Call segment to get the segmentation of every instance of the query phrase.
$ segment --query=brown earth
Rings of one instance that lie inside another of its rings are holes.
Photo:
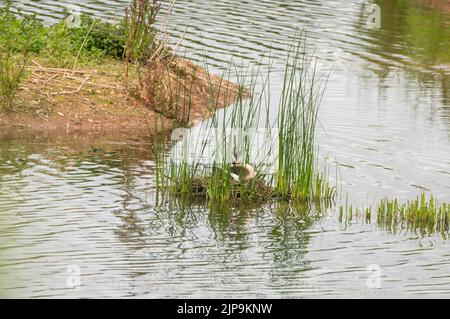
[[[0,111],[0,136],[19,131],[35,132],[39,134],[52,132],[75,133],[88,133],[129,135],[138,134],[158,134],[163,129],[170,129],[176,126],[189,125],[198,120],[207,118],[215,108],[221,108],[232,103],[237,97],[241,89],[236,85],[208,72],[202,68],[184,59],[176,58],[169,62],[155,66],[150,72],[140,72],[131,67],[129,81],[125,79],[125,63],[117,61],[108,61],[100,66],[79,68],[75,71],[49,67],[44,61],[34,60],[29,69],[31,75],[23,84],[12,110]]]

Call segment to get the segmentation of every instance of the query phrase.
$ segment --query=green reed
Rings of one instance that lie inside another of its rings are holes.
[[[223,76],[220,84],[214,83],[208,77],[209,101],[212,117],[201,124],[202,129],[213,138],[216,146],[211,162],[207,166],[197,160],[176,163],[161,153],[158,167],[158,176],[165,176],[164,183],[160,177],[157,186],[157,192],[164,192],[183,197],[202,197],[214,202],[247,201],[251,202],[275,199],[283,199],[304,201],[326,199],[330,201],[336,196],[336,189],[330,184],[327,170],[320,170],[315,133],[319,106],[324,92],[326,80],[318,74],[313,56],[306,54],[305,38],[302,37],[292,44],[284,72],[283,90],[279,102],[278,113],[274,118],[270,108],[271,95],[270,90],[270,76],[273,71],[271,63],[267,74],[263,75],[260,66],[244,71],[240,68],[235,67],[235,81],[240,89],[237,93],[225,88],[225,105],[232,102],[234,106],[218,111],[219,93],[230,78],[229,71],[227,77]],[[263,173],[263,163],[255,163],[252,157],[252,128],[259,128],[276,137],[268,148],[260,151],[263,159],[277,153],[271,173]],[[242,164],[253,164],[257,176],[251,181],[233,182],[231,176],[231,156],[237,150]],[[190,140],[185,136],[184,146],[193,145],[198,158],[204,155],[207,145],[198,139]],[[192,103],[190,98],[183,97],[188,104]],[[181,152],[187,157],[188,148]],[[245,82],[250,77],[250,83]]]
[[[321,180],[315,176],[316,170],[317,151],[314,138],[320,101],[324,91],[321,87],[316,71],[316,66],[311,63],[313,58],[301,53],[306,50],[304,42],[293,43],[293,49],[287,61],[279,109],[278,126],[279,130],[278,139],[278,171],[276,185],[279,192],[285,197],[289,196],[295,198],[307,198],[319,191],[317,183],[321,184]]]
[[[440,233],[445,236],[448,232],[450,227],[450,204],[445,202],[439,202],[436,196],[431,195],[428,197],[423,193],[412,200],[408,200],[402,203],[396,198],[382,198],[374,210],[374,205],[370,205],[363,209],[358,208],[354,209],[351,205],[346,204],[339,207],[339,221],[347,224],[351,222],[354,217],[357,220],[361,218],[368,224],[374,221],[371,216],[376,215],[376,223],[379,228],[391,232],[395,232],[399,230],[405,230],[424,235],[427,234]]]

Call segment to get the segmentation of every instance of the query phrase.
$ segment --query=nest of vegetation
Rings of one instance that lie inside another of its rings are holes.
[[[280,195],[276,189],[270,186],[261,178],[257,177],[249,181],[243,182],[230,181],[229,188],[227,189],[231,194],[230,198],[235,201],[245,201],[249,200],[254,201],[266,201],[271,199],[280,198]],[[174,193],[176,196],[186,198],[186,197],[198,200],[206,200],[211,198],[211,193],[215,190],[210,189],[211,181],[210,177],[205,176],[203,177],[196,177],[192,179],[187,187],[180,183],[176,183],[174,188]],[[222,185],[229,181],[217,180],[213,185]]]

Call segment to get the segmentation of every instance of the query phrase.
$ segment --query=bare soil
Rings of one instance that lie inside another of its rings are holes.
[[[99,66],[78,68],[76,71],[52,67],[41,61],[35,59],[29,69],[30,75],[24,83],[18,95],[13,110],[0,110],[0,136],[19,131],[29,131],[39,133],[59,132],[70,133],[87,133],[131,135],[135,134],[158,134],[163,129],[170,129],[176,126],[187,125],[209,117],[214,108],[221,108],[230,104],[236,99],[241,88],[236,85],[208,72],[204,69],[182,58],[176,58],[166,65],[155,68],[152,78],[147,81],[139,81],[143,74],[150,74],[131,68],[128,81],[125,77],[126,64],[119,61],[108,61]],[[160,105],[170,105],[165,107]]]

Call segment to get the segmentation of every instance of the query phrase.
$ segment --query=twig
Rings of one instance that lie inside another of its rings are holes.
[[[37,62],[34,60],[31,61],[39,67],[42,68],[42,65]]]
[[[87,71],[76,70],[72,70],[60,68],[53,68],[41,67],[37,67],[29,66],[28,69],[38,72],[55,73],[61,73],[65,74],[69,73],[76,74],[91,74],[91,72]]]
[[[44,84],[46,84],[51,80],[57,77],[59,75],[55,74],[51,76],[44,81]]]
[[[119,89],[120,89],[120,87],[117,83],[115,86],[103,84],[97,83],[95,83],[91,81],[86,83],[92,85],[93,85],[106,88]]]
[[[95,19],[94,19],[91,25],[89,30],[88,31],[78,52],[73,66],[72,71],[75,71],[78,60],[79,57],[84,46],[91,31],[96,21]]]
[[[76,90],[70,91],[65,91],[54,93],[50,93],[50,95],[59,95],[68,94],[72,94],[80,92],[80,91],[84,85],[90,77],[90,75],[89,74]]]

